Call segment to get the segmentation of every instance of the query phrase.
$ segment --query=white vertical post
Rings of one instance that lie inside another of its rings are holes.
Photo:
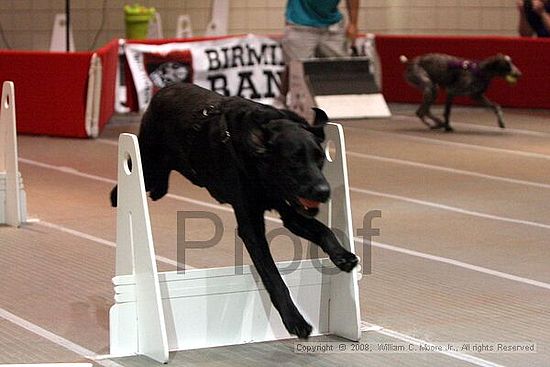
[[[230,3],[229,0],[212,0],[212,18],[207,27],[205,34],[207,36],[215,36],[224,35],[228,34],[228,27],[229,7]]]
[[[160,294],[160,288],[156,262],[149,214],[142,171],[140,154],[136,135],[124,133],[119,137],[118,166],[118,198],[117,221],[116,275],[134,275],[136,287],[136,314],[138,339],[137,354],[142,354],[164,364],[168,361],[168,346],[164,312]]]
[[[66,51],[66,27],[67,29],[66,14],[60,13],[55,15],[54,23],[50,43],[50,51],[59,51],[63,52]],[[69,43],[71,52],[75,51],[75,47],[73,35],[72,28],[69,28]]]
[[[157,10],[149,24],[148,34],[147,38],[150,39],[162,39],[163,37],[163,32],[162,21],[160,13]]]
[[[5,224],[18,227],[21,223],[20,179],[19,175],[18,162],[15,106],[14,83],[10,81],[3,82],[0,112],[0,175],[3,171],[4,181],[5,198],[4,202],[0,202],[0,207],[3,211]]]
[[[97,137],[99,133],[99,123],[101,100],[102,76],[102,67],[101,58],[94,52],[90,60],[90,65],[88,75],[88,83],[86,100],[85,121],[85,128],[86,132],[89,137]]]
[[[331,162],[326,164],[324,173],[330,183],[332,192],[330,203],[325,210],[330,210],[329,218],[330,226],[345,248],[355,254],[355,249],[349,189],[349,185],[346,156],[346,150],[342,125],[329,123],[325,128],[327,154],[331,156]],[[361,336],[360,324],[361,322],[358,283],[358,272],[361,267],[357,266],[351,273],[340,272],[331,276],[331,298],[329,324],[329,329],[331,333],[348,339],[358,341]],[[334,151],[328,151],[330,143],[333,144]]]
[[[191,20],[189,15],[187,14],[183,14],[178,17],[177,21],[176,38],[189,38],[193,37],[193,34]]]

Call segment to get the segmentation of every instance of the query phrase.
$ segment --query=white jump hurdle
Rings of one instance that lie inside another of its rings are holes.
[[[114,279],[115,302],[110,311],[110,356],[144,355],[163,363],[168,362],[168,350],[184,350],[290,338],[253,267],[244,265],[236,271],[235,267],[186,270],[185,273],[174,271],[157,273],[154,250],[137,140],[133,134],[122,134],[119,139],[116,275]],[[277,263],[280,269],[295,267],[294,271],[281,272],[297,306],[314,328],[312,335],[332,334],[356,341],[360,339],[360,316],[358,290],[358,271],[347,273],[333,270],[332,275],[320,271],[324,268],[336,270],[328,259]],[[331,149],[325,149],[330,158],[324,171],[332,187],[332,200],[323,208],[319,218],[336,231],[345,247],[354,253],[354,247],[344,141],[342,126],[330,123],[326,128],[327,142],[331,141]],[[128,163],[131,159],[131,171]]]
[[[10,81],[3,82],[0,112],[0,224],[6,224],[17,227],[27,220],[26,203],[26,196],[23,185],[23,181],[18,168],[18,154],[17,143],[15,102],[14,83]]]

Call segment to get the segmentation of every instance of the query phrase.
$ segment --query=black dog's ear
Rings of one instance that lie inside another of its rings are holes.
[[[329,120],[329,119],[326,113],[321,109],[313,107],[312,110],[314,111],[315,115],[313,123],[313,126],[322,125],[324,126]]]
[[[319,141],[319,142],[323,142],[325,139],[324,128],[326,124],[329,120],[327,114],[322,110],[318,108],[312,108],[315,113],[315,117],[313,123],[313,124],[309,129],[315,136]]]

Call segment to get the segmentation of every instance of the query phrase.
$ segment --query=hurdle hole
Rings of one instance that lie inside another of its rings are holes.
[[[4,105],[4,109],[9,109],[11,101],[10,100],[10,96],[8,95],[7,94],[3,104]]]
[[[330,140],[328,140],[325,147],[325,154],[327,161],[332,163],[334,160],[333,155],[334,155],[336,151],[336,147],[334,141]]]
[[[130,155],[127,151],[124,156],[124,165],[123,163],[124,170],[127,175],[130,175],[132,172],[132,160]]]

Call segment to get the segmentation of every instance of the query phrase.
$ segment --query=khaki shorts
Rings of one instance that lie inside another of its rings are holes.
[[[346,40],[344,24],[343,20],[329,27],[318,28],[314,27],[302,26],[291,24],[286,24],[282,44],[283,53],[286,63],[298,59],[306,59],[315,57],[332,56],[340,55],[341,56],[347,55],[346,48]]]

